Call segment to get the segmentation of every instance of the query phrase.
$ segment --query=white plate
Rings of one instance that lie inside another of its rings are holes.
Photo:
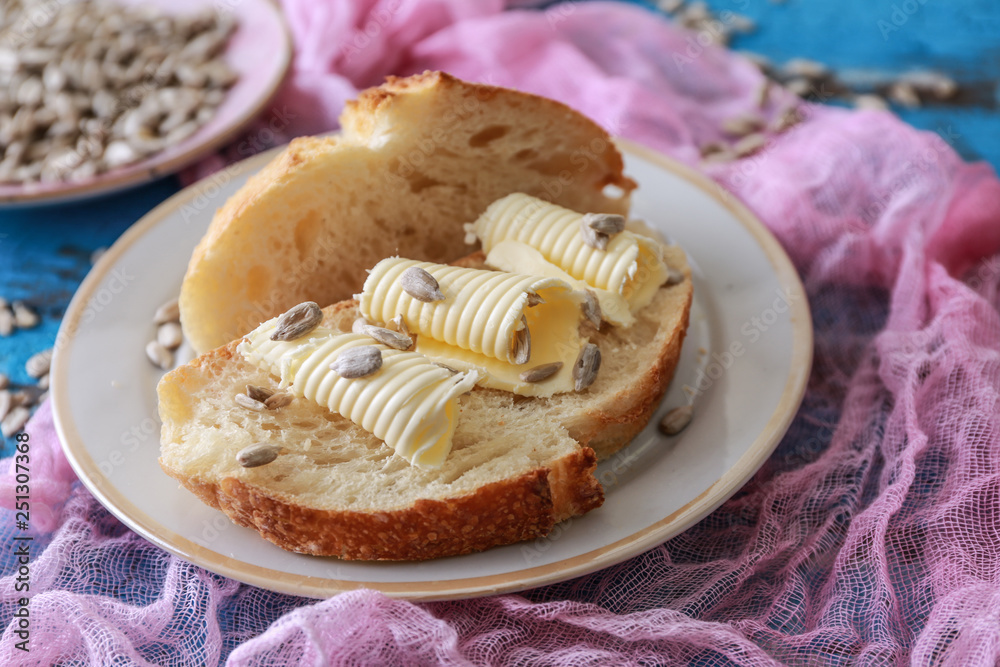
[[[217,207],[274,154],[261,155],[191,187],[162,204],[127,231],[89,275],[70,304],[57,345],[52,384],[57,428],[74,469],[93,494],[127,525],[161,547],[217,573],[276,591],[322,597],[365,585],[395,596],[419,599],[446,599],[520,590],[585,574],[645,551],[694,524],[738,490],[769,456],[788,426],[803,396],[811,364],[812,332],[807,302],[796,272],[776,241],[752,215],[707,178],[646,149],[621,141],[628,173],[641,184],[634,198],[634,214],[661,229],[688,252],[695,274],[691,324],[678,369],[659,414],[694,397],[696,418],[680,436],[665,439],[651,424],[635,441],[597,469],[606,491],[606,504],[585,516],[560,524],[545,538],[470,555],[417,563],[364,563],[285,552],[200,502],[159,469],[155,384],[160,375],[144,357],[143,346],[153,335],[152,310],[178,292],[188,258]]]
[[[231,140],[260,114],[276,93],[290,65],[292,52],[291,38],[280,8],[270,0],[119,0],[125,4],[151,5],[170,14],[190,14],[207,9],[234,14],[238,23],[227,44],[224,59],[239,76],[212,118],[193,134],[177,144],[136,163],[121,167],[79,182],[0,184],[0,206],[15,206],[72,201],[109,193],[171,174]]]

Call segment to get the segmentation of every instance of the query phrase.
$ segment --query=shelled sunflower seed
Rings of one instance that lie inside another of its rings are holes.
[[[30,411],[27,407],[21,406],[17,406],[10,410],[0,423],[0,431],[4,437],[9,438],[22,430],[30,417]]]
[[[272,462],[277,458],[280,453],[280,447],[265,443],[255,443],[239,451],[236,456],[237,461],[243,468],[250,468],[262,466]]]
[[[663,417],[659,423],[659,430],[666,435],[671,436],[679,434],[685,428],[690,424],[693,413],[693,405],[686,405],[671,410]]]
[[[172,298],[160,305],[153,314],[153,323],[156,327],[156,333],[153,339],[148,342],[145,349],[147,357],[153,365],[163,370],[169,370],[175,363],[175,352],[183,342],[183,332],[179,321],[180,315],[178,299]]]
[[[157,330],[157,341],[167,349],[172,351],[177,349],[183,343],[183,335],[181,327],[178,322],[167,322],[160,325]]]
[[[77,181],[142,159],[183,141],[211,118],[237,76],[220,55],[235,25],[231,13],[208,10],[189,15],[170,15],[149,7],[130,7],[106,0],[80,0],[73,2],[51,2],[47,0],[8,0],[0,13],[0,150],[0,182],[12,183]]]
[[[329,367],[344,378],[351,379],[366,377],[375,373],[382,367],[383,361],[381,350],[373,345],[363,345],[349,348],[340,353]]]
[[[28,329],[36,327],[39,323],[39,318],[37,314],[32,308],[22,301],[13,301],[12,308],[16,326],[21,329]]]
[[[31,377],[37,379],[49,373],[53,354],[53,349],[49,348],[33,355],[25,362],[25,372]]]
[[[422,302],[433,302],[445,299],[438,282],[433,276],[424,269],[414,266],[405,270],[399,279],[402,290],[412,297]]]

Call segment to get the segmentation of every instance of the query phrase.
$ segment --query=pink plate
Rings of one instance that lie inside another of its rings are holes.
[[[233,12],[238,20],[238,25],[230,40],[225,56],[227,61],[240,77],[229,91],[214,117],[187,139],[142,161],[106,172],[84,181],[51,183],[0,184],[0,206],[61,202],[86,198],[119,190],[175,172],[230,141],[262,111],[274,96],[290,65],[292,52],[291,38],[280,10],[271,0],[120,0],[125,4],[154,5],[169,13],[187,14],[210,7],[220,12]]]

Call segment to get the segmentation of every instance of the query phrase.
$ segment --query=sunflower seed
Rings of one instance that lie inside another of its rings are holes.
[[[793,58],[785,63],[781,68],[783,72],[789,76],[796,77],[804,77],[808,79],[819,79],[825,77],[829,72],[828,68],[823,64],[813,60],[802,58]]]
[[[659,422],[659,430],[664,434],[670,436],[676,435],[686,428],[692,419],[693,409],[693,405],[690,404],[670,410]]]
[[[36,387],[41,390],[48,390],[50,385],[50,374],[46,373],[46,374],[40,377],[36,383]]]
[[[746,16],[739,14],[732,14],[730,18],[730,26],[733,31],[738,33],[745,34],[753,33],[756,29],[757,25],[753,20]]]
[[[246,409],[258,412],[264,411],[266,407],[264,403],[244,393],[241,393],[234,395],[234,400],[237,405]]]
[[[410,336],[385,328],[363,323],[359,327],[359,333],[366,335],[387,346],[399,350],[406,350],[413,346],[413,342]]]
[[[512,340],[511,347],[511,356],[515,365],[522,365],[529,362],[531,354],[531,337],[526,318],[522,315],[520,329],[515,330]]]
[[[727,149],[711,153],[703,158],[703,162],[707,164],[714,164],[730,162],[736,159],[735,153],[728,149]]]
[[[363,327],[367,326],[371,326],[369,322],[363,318],[356,318],[352,324],[351,332],[357,334],[364,335]]]
[[[0,391],[0,420],[4,419],[12,406],[12,398],[11,394],[8,390],[4,389]]]
[[[27,407],[21,406],[17,406],[10,410],[0,423],[0,431],[4,437],[10,438],[22,430],[30,416],[30,411]]]
[[[297,339],[307,334],[318,326],[324,317],[322,311],[316,302],[309,301],[298,304],[280,316],[275,329],[270,336],[271,341],[288,341]]]
[[[412,297],[423,302],[433,302],[445,299],[438,282],[430,273],[420,267],[409,267],[401,276],[400,283],[403,290]]]
[[[25,386],[16,391],[11,393],[11,403],[12,407],[23,406],[30,407],[36,404],[39,397],[43,391],[34,386]]]
[[[587,289],[583,291],[583,300],[581,304],[581,308],[584,316],[591,324],[598,328],[600,327],[602,318],[602,311],[596,295],[592,290]]]
[[[581,391],[592,385],[596,379],[601,363],[601,355],[600,350],[596,344],[587,343],[581,351],[574,365],[573,370],[574,387],[576,391]]]
[[[15,327],[15,319],[13,314],[5,306],[0,309],[0,336],[5,337],[11,335]]]
[[[853,101],[854,107],[858,109],[873,110],[888,110],[889,106],[885,99],[878,95],[872,94],[862,94],[855,97]]]
[[[527,300],[526,304],[529,308],[537,306],[545,303],[545,300],[539,295],[535,292],[531,290],[526,291],[527,296]]]
[[[608,235],[598,232],[587,225],[583,219],[581,219],[581,234],[584,244],[590,247],[600,250],[606,250],[610,239]]]
[[[453,373],[460,373],[461,371],[453,367],[443,363],[439,362],[431,362],[435,365],[442,368],[447,370]]]
[[[664,286],[673,286],[679,284],[685,280],[685,275],[678,270],[668,266],[668,276]]]
[[[757,132],[765,127],[766,123],[760,116],[748,114],[744,114],[724,120],[721,126],[724,132],[732,136],[741,137]]]
[[[158,325],[166,323],[179,321],[180,317],[178,299],[174,298],[161,305],[156,311],[154,317],[154,323]]]
[[[36,379],[48,373],[50,368],[53,354],[53,349],[50,348],[37,353],[31,356],[25,363],[25,370],[29,376]]]
[[[799,78],[795,78],[786,82],[784,85],[787,90],[799,97],[805,98],[813,89],[813,84],[807,79]]]
[[[701,157],[705,158],[711,155],[725,151],[726,147],[720,142],[710,142],[700,146],[699,150]]]
[[[391,321],[390,319],[390,324],[400,333],[405,335],[409,335],[409,331],[405,321],[403,318],[402,314],[397,314]]]
[[[340,353],[335,361],[329,367],[343,378],[352,379],[366,377],[378,371],[383,363],[381,350],[373,344],[349,348]]]
[[[919,71],[905,74],[900,77],[900,81],[907,83],[919,92],[927,94],[939,100],[944,100],[952,98],[958,93],[959,85],[955,80],[939,72],[927,71]]]
[[[774,132],[779,133],[784,131],[798,124],[804,120],[802,113],[798,107],[790,107],[785,109],[772,121],[770,129]]]
[[[183,333],[180,324],[176,322],[167,322],[159,325],[157,332],[157,341],[164,347],[169,350],[175,350],[183,343]]]
[[[625,220],[624,216],[615,214],[595,213],[588,213],[583,216],[583,224],[597,232],[608,236],[612,236],[621,232],[625,229]]]
[[[173,365],[174,358],[173,353],[156,341],[150,341],[145,348],[146,354],[150,361],[156,366],[164,370],[170,369]]]
[[[744,137],[733,146],[733,150],[737,157],[741,158],[750,156],[758,152],[763,149],[767,142],[767,138],[763,134],[755,133]]]
[[[12,307],[16,325],[22,329],[29,329],[37,326],[39,322],[39,318],[35,311],[21,301],[14,301]]]
[[[909,108],[918,108],[921,104],[919,96],[913,85],[905,81],[900,81],[893,84],[888,91],[888,98],[902,106]]]
[[[252,468],[262,466],[273,462],[278,456],[280,452],[280,448],[274,445],[263,443],[255,443],[239,451],[236,456],[237,461],[243,468]]]
[[[263,387],[247,384],[246,387],[246,396],[258,402],[264,403],[275,393]]]
[[[543,381],[555,375],[563,366],[563,362],[552,362],[554,363],[543,364],[523,372],[519,375],[522,382],[535,383]]]
[[[288,392],[281,391],[273,394],[265,400],[265,405],[268,410],[278,409],[286,406],[291,403],[294,397]]]
[[[772,69],[772,63],[770,59],[763,55],[758,53],[746,51],[742,51],[739,53],[757,67],[760,71],[765,72]]]

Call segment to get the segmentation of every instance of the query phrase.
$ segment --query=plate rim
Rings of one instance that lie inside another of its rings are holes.
[[[206,155],[230,142],[245,129],[273,100],[286,79],[291,66],[293,53],[293,42],[291,30],[284,12],[276,3],[270,0],[258,0],[262,6],[266,6],[277,19],[277,28],[282,37],[282,51],[276,55],[280,58],[278,74],[254,103],[240,112],[226,128],[204,141],[192,144],[188,149],[166,161],[158,162],[155,154],[142,161],[126,166],[136,168],[114,177],[114,171],[104,172],[111,176],[56,189],[8,194],[0,194],[0,207],[12,209],[25,206],[66,204],[107,195],[169,175],[191,164],[201,155]]]
[[[676,536],[712,512],[750,479],[776,448],[798,410],[806,390],[813,358],[813,331],[806,293],[792,262],[775,237],[745,205],[704,174],[654,150],[625,139],[614,138],[618,148],[682,177],[729,211],[751,235],[769,261],[780,287],[789,295],[792,336],[791,366],[778,403],[766,424],[742,456],[725,473],[675,512],[615,542],[556,562],[520,569],[513,572],[453,579],[444,581],[370,582],[345,580],[293,574],[260,566],[218,553],[164,527],[107,483],[85,446],[71,414],[67,385],[68,352],[90,297],[115,262],[132,244],[185,204],[215,185],[211,175],[175,194],[135,222],[111,247],[85,278],[71,301],[59,329],[52,366],[53,417],[63,451],[79,479],[101,504],[138,535],[176,556],[211,571],[262,588],[291,595],[325,598],[350,590],[368,587],[395,598],[426,601],[468,598],[525,590],[581,576],[624,561]],[[238,175],[262,167],[286,147],[280,146],[237,163]]]

